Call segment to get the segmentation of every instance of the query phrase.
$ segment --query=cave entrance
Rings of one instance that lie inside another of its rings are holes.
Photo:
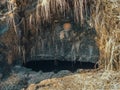
[[[26,53],[26,57],[27,63],[25,63],[25,67],[31,68],[35,71],[37,71],[41,70],[45,72],[50,71],[55,71],[66,70],[75,71],[78,69],[94,69],[97,62],[98,62],[99,58],[99,49],[97,45],[96,44],[95,38],[97,34],[95,28],[90,26],[89,22],[90,18],[90,6],[88,1],[86,4],[86,12],[83,12],[83,18],[86,18],[83,23],[80,21],[75,20],[76,15],[77,17],[77,12],[75,15],[74,12],[73,1],[71,0],[66,0],[66,3],[69,4],[70,10],[66,10],[66,8],[63,12],[59,12],[61,11],[57,9],[57,12],[51,12],[49,17],[51,18],[46,20],[44,16],[43,16],[39,19],[44,19],[43,22],[37,24],[37,27],[35,34],[33,34],[32,30],[33,28],[36,28],[36,25],[32,25],[34,26],[29,30],[28,31],[26,37],[27,37],[29,42],[28,42],[23,45],[25,48]],[[76,7],[75,11],[77,9]],[[79,19],[81,18],[79,17],[78,17]],[[23,40],[24,42],[24,37]],[[32,40],[29,39],[31,38]]]
[[[55,60],[57,61],[51,60],[34,60],[32,61],[26,62],[23,66],[27,68],[29,68],[33,70],[34,71],[39,72],[37,71],[48,72],[58,72],[63,70],[67,70],[73,72],[75,72],[80,69],[93,69],[98,68],[98,65],[94,63],[88,62],[83,62],[77,61],[75,62],[71,61],[67,61]]]

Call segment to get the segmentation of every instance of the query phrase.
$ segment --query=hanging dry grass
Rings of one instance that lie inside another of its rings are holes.
[[[50,20],[53,16],[52,15],[54,14],[59,15],[59,10],[62,14],[62,12],[69,11],[69,4],[65,1],[67,0],[41,0],[43,1],[39,0],[38,1],[37,6],[36,10],[37,8],[36,13],[37,17],[40,21],[41,18],[43,21],[48,20],[46,21],[50,21]]]
[[[43,1],[39,0],[38,0],[37,9],[37,16],[40,20],[40,17],[44,19],[42,20],[48,20],[49,21],[50,20],[52,16],[51,17],[52,13],[56,13],[54,14],[58,15],[61,13],[64,13],[64,15],[66,11],[67,13],[70,9],[71,8],[68,2],[69,1],[63,0],[41,0]],[[87,11],[86,8],[87,10],[86,6],[87,2],[86,0],[73,0],[72,3],[74,3],[74,7],[72,8],[74,12],[75,21],[80,22],[83,24],[84,20],[84,15],[82,15],[86,13],[83,13]]]
[[[85,11],[84,4],[84,0],[74,0],[74,13],[75,19],[77,22],[81,22],[83,25],[84,19],[83,12]],[[86,0],[85,0],[85,4],[86,4]]]
[[[109,0],[103,1],[105,0],[97,0],[94,5],[96,6],[92,6],[96,8],[96,14],[93,15],[94,23],[94,25],[96,29],[98,35],[98,39],[97,40],[101,55],[100,53],[100,65],[102,65],[105,69],[106,70],[120,70],[120,61],[119,44],[120,44],[119,40],[119,36],[120,34],[118,24],[120,23],[116,24],[116,22],[120,22],[119,21],[116,14],[114,14],[114,9],[115,9],[117,5],[119,5],[117,1],[116,2],[112,2],[112,4]]]

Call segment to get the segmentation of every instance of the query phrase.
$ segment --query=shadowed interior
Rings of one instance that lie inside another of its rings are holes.
[[[34,71],[38,71],[49,72],[55,71],[53,72],[58,72],[62,70],[68,70],[72,72],[74,72],[79,69],[93,69],[98,68],[98,65],[94,63],[88,62],[81,62],[77,61],[75,62],[69,61],[65,61],[55,60],[57,61],[51,60],[40,60],[38,61],[31,61],[27,62],[22,66],[28,67],[26,68],[30,68]]]

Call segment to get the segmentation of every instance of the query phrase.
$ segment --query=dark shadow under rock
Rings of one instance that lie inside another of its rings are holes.
[[[81,62],[77,61],[73,62],[69,61],[65,61],[55,60],[57,61],[51,60],[40,60],[38,61],[30,61],[24,64],[24,65],[26,68],[30,68],[34,71],[50,72],[58,72],[64,70],[68,70],[72,72],[74,72],[79,69],[94,69],[98,67],[99,66],[94,63],[88,62]]]

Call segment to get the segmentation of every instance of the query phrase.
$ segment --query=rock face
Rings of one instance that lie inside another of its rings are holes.
[[[7,51],[8,51],[6,46],[4,46],[6,45],[0,42],[0,79],[4,78],[8,76],[9,76],[9,74],[11,71],[11,66],[9,65],[6,57],[7,57]]]
[[[96,44],[95,39],[96,34],[94,29],[86,30],[82,32],[79,32],[82,30],[80,29],[77,31],[75,31],[76,35],[73,39],[73,41],[69,41],[65,40],[64,41],[63,43],[61,39],[60,41],[60,32],[62,29],[61,24],[61,26],[58,26],[61,27],[60,31],[59,29],[59,28],[54,32],[56,33],[57,31],[57,35],[53,36],[54,34],[48,33],[50,31],[47,31],[44,33],[41,32],[36,43],[34,44],[38,46],[37,47],[35,51],[31,56],[31,60],[59,60],[76,61],[87,62],[96,63],[98,61],[99,57],[99,50]],[[44,37],[44,38],[42,37],[43,35]],[[53,39],[54,37],[54,41]]]
[[[49,17],[53,18],[51,22],[47,21],[46,20],[40,23],[36,20],[37,18],[37,16],[33,14],[33,12],[36,13],[35,8],[36,6],[39,7],[39,3],[36,2],[31,0],[23,1],[16,0],[15,2],[13,1],[6,2],[8,3],[8,7],[14,7],[11,9],[12,8],[8,8],[9,13],[4,14],[9,16],[7,18],[9,22],[9,26],[10,26],[10,22],[14,28],[10,27],[9,28],[12,30],[5,34],[7,36],[11,36],[10,40],[6,40],[10,38],[3,37],[6,36],[4,35],[2,37],[5,43],[7,43],[11,53],[13,54],[12,56],[16,58],[17,57],[21,56],[22,57],[24,63],[27,60],[38,60],[45,59],[49,60],[49,59],[53,60],[57,59],[60,60],[75,61],[88,62],[97,63],[97,62],[99,58],[99,49],[95,41],[96,34],[94,29],[93,29],[88,25],[87,20],[85,21],[84,25],[80,27],[80,22],[74,21],[74,16],[73,11],[66,12],[66,14],[70,14],[65,16],[64,15],[64,14],[59,12],[60,14],[59,16],[58,13],[50,12],[51,13]],[[63,24],[66,22],[68,22],[72,24],[73,28],[72,27],[73,30],[76,34],[74,38],[73,39],[71,35],[72,40],[70,41],[66,40],[63,44],[62,40],[60,40],[60,33],[63,29]],[[4,24],[5,25],[1,25],[1,31],[0,33],[3,34],[8,30],[8,25]],[[74,8],[72,6],[73,1],[72,0],[70,1],[66,1],[69,5],[70,8]],[[88,18],[90,18],[90,11],[89,13],[90,8],[87,8],[91,6],[89,5],[85,7],[88,9]],[[57,16],[53,17],[51,16],[51,14],[55,14]],[[59,3],[64,5],[66,3],[59,2],[58,3],[59,6]],[[87,1],[89,2],[85,2],[83,3],[88,4],[91,2]],[[42,14],[47,14],[44,10],[44,13]],[[10,34],[9,32],[14,32]],[[13,10],[13,13],[10,11]],[[32,7],[29,6],[33,5],[32,6]],[[40,13],[38,12],[37,12],[38,14]],[[79,28],[77,27],[78,25],[79,27]],[[39,11],[39,8],[37,8],[38,9]]]
[[[26,87],[28,85],[33,83],[37,83],[43,80],[53,78],[64,77],[62,76],[70,75],[71,73],[70,71],[64,70],[60,72],[56,73],[52,72],[46,72],[38,71],[40,72],[35,72],[29,69],[19,66],[17,66],[17,65],[13,67],[12,70],[12,71],[8,78],[4,78],[0,83],[0,89],[3,90],[21,90],[21,89]]]
[[[0,22],[0,37],[2,35],[9,30],[9,26],[4,22]]]

